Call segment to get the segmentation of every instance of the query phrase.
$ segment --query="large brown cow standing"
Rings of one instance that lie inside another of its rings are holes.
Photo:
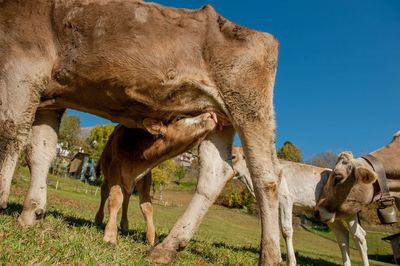
[[[19,222],[24,225],[32,225],[37,217],[44,213],[46,202],[46,175],[48,166],[54,155],[60,112],[52,109],[37,110],[42,99],[42,106],[51,105],[63,108],[73,108],[98,115],[131,127],[143,127],[142,122],[144,116],[167,121],[181,114],[192,115],[212,111],[219,114],[219,120],[228,119],[233,124],[209,136],[200,146],[200,160],[201,166],[197,190],[187,210],[174,226],[167,238],[150,253],[149,258],[159,262],[169,262],[179,250],[185,247],[223,186],[233,173],[230,163],[231,146],[235,127],[241,139],[261,211],[262,229],[260,264],[277,264],[279,239],[277,190],[279,180],[279,163],[276,156],[274,141],[275,120],[272,101],[277,59],[278,43],[273,36],[239,26],[218,15],[210,5],[198,10],[168,8],[155,4],[136,1],[10,0],[0,0],[0,207],[6,207],[10,188],[11,179],[19,153],[24,147],[30,134],[28,161],[32,170],[32,181]]]

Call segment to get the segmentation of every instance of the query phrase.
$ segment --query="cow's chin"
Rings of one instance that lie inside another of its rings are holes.
[[[321,222],[328,223],[332,223],[334,222],[336,217],[336,213],[334,212],[330,212],[328,211],[324,208],[320,208],[319,211],[319,217]]]

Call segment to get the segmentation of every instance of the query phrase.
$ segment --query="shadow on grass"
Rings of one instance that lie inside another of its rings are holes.
[[[2,209],[0,210],[0,214],[5,215],[16,217],[17,216],[22,212],[22,208],[23,208],[22,204],[17,203],[13,202],[9,202],[6,209]]]
[[[394,258],[393,255],[389,255],[373,254],[369,254],[368,257],[369,259],[379,261],[388,263],[395,264]]]
[[[296,254],[297,264],[300,265],[309,265],[328,266],[339,266],[342,264],[339,264],[327,261],[323,259],[320,259],[312,258]]]
[[[220,242],[218,243],[213,243],[212,246],[218,248],[222,248],[231,250],[237,252],[250,252],[256,254],[258,254],[259,250],[260,249],[256,247],[246,246],[237,246],[231,245],[224,243]]]
[[[97,227],[98,229],[102,229],[102,225],[97,225],[94,221],[81,218],[67,215],[63,214],[63,213],[56,210],[50,210],[52,211],[48,211],[47,214],[59,219],[62,219],[67,223],[72,226],[79,227],[87,227],[85,226],[92,227]]]
[[[296,255],[297,263],[300,265],[315,265],[332,266],[336,266],[341,264],[339,264],[330,262],[323,259],[317,259],[308,257],[301,255],[299,255],[296,251]],[[235,246],[224,243],[213,243],[212,246],[216,248],[222,248],[231,250],[235,252],[249,252],[254,254],[257,255],[259,254],[259,248],[257,247],[245,246]],[[287,260],[286,254],[282,254],[283,258],[283,260]],[[212,256],[208,254],[204,257],[209,258]],[[194,252],[191,250],[192,254],[197,252]],[[204,256],[201,254],[197,254],[202,256]]]
[[[218,263],[221,259],[221,254],[213,248],[221,248],[236,252],[249,252],[257,255],[259,251],[258,247],[246,246],[239,246],[231,245],[221,242],[216,242],[211,244],[196,240],[191,240],[187,250],[191,253],[200,256],[211,263]],[[104,231],[104,224],[98,226],[94,221],[72,216],[66,215],[56,210],[47,211],[47,215],[64,220],[68,224],[75,227],[81,227],[86,226],[91,227],[95,227],[100,231]],[[341,265],[334,263],[322,259],[316,259],[296,254],[297,261],[299,265],[313,265],[332,266]],[[13,202],[9,202],[7,209],[1,211],[1,214],[16,217],[22,212],[22,204]],[[146,235],[144,230],[136,229],[131,229],[125,235],[136,242],[146,243]],[[390,263],[395,263],[392,255],[370,254],[368,259]],[[157,244],[162,242],[167,235],[165,234],[161,234],[157,236]],[[286,260],[285,254],[283,254],[283,259]]]

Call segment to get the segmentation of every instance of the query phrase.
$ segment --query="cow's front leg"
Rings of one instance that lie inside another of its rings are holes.
[[[351,263],[349,253],[349,232],[347,228],[346,228],[341,220],[336,220],[332,223],[328,223],[329,228],[334,232],[339,247],[342,255],[343,265],[346,266],[351,266]]]
[[[369,265],[367,249],[366,233],[359,223],[357,215],[353,215],[345,221],[347,222],[351,234],[352,234],[355,243],[361,256],[362,260],[364,266],[368,266]]]
[[[18,157],[25,145],[30,133],[37,106],[39,105],[39,91],[33,89],[30,85],[30,79],[29,75],[25,75],[12,68],[12,64],[10,62],[10,73],[0,73],[0,210],[7,207],[8,200],[10,193],[12,178],[18,161]],[[0,68],[4,65],[0,61]],[[24,69],[22,65],[17,68]]]
[[[220,131],[216,131],[210,134],[201,144],[199,149],[200,155],[200,172],[197,187],[194,195],[188,207],[185,212],[179,219],[163,242],[150,251],[148,257],[151,261],[159,263],[168,263],[172,261],[178,251],[186,247],[205,215],[209,208],[214,202],[220,193],[227,181],[232,178],[234,173],[230,162],[232,141],[233,143],[234,129],[231,127],[227,127]]]
[[[62,115],[65,110],[39,110],[36,115],[34,125],[33,123],[31,139],[27,146],[27,156],[26,156],[31,175],[31,184],[27,195],[25,198],[22,212],[18,219],[18,223],[22,226],[33,226],[38,219],[42,218],[46,211],[47,195],[47,176],[50,165],[56,154],[57,134]]]

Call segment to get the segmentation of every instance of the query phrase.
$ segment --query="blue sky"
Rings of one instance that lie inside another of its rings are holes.
[[[274,99],[277,122],[277,148],[281,146],[284,141],[289,140],[296,144],[302,151],[306,159],[318,153],[329,150],[335,151],[350,150],[357,155],[372,151],[389,142],[396,131],[400,130],[400,0],[394,0],[329,0],[325,1],[315,0],[300,1],[296,0],[266,1],[238,1],[164,0],[156,2],[175,7],[198,8],[210,2],[222,16],[244,26],[271,33],[280,41],[280,52]],[[109,122],[80,112],[70,111],[81,116],[82,126],[90,126]],[[240,143],[237,138],[234,143]]]

